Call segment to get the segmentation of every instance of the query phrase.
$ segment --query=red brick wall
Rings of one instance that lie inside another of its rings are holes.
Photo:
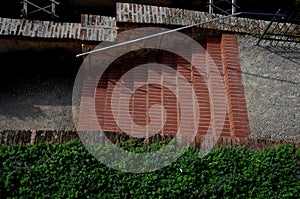
[[[190,83],[191,87],[195,90],[197,99],[191,100],[187,103],[194,103],[194,100],[198,101],[200,107],[196,107],[200,112],[200,118],[194,118],[195,114],[189,118],[192,121],[199,119],[199,126],[197,134],[197,139],[206,134],[215,135],[219,134],[223,137],[240,138],[248,138],[250,132],[247,112],[247,108],[244,94],[237,42],[236,36],[231,34],[224,34],[220,37],[207,37],[205,46],[206,52],[192,54],[192,65],[176,55],[163,51],[160,58],[161,63],[169,66],[181,73]],[[122,122],[122,117],[118,115],[118,118],[113,117],[111,105],[111,96],[115,85],[119,78],[127,71],[135,66],[147,63],[152,63],[157,57],[156,52],[152,52],[146,56],[127,60],[125,59],[120,63],[111,65],[106,71],[99,82],[95,92],[95,107],[92,103],[88,96],[93,90],[88,80],[84,80],[82,99],[80,108],[78,130],[98,130],[97,125],[92,124],[90,115],[94,109],[97,115],[97,120],[104,131],[121,131],[115,121],[118,119]],[[158,134],[175,134],[179,128],[180,118],[180,108],[182,108],[176,99],[176,96],[164,86],[151,84],[143,86],[136,90],[129,103],[130,104],[118,103],[118,109],[128,109],[134,122],[139,125],[144,126],[149,122],[149,114],[150,107],[156,103],[162,104],[167,114],[167,119],[163,129]],[[220,105],[224,104],[224,97],[217,95],[213,95],[209,91],[208,86],[211,90],[218,89],[216,83],[217,73],[221,75],[225,84],[226,106],[226,113],[222,131],[218,133],[218,119],[222,116],[218,114]],[[169,79],[165,79],[161,76],[155,76],[157,82],[177,84],[177,88],[181,86],[176,77]],[[199,65],[204,66],[202,75],[201,76],[193,66]],[[163,109],[159,107],[155,113],[162,117]],[[192,127],[189,132],[184,132],[186,135],[193,134],[194,129]],[[155,125],[160,126],[164,120],[156,121]],[[147,74],[132,74],[135,76],[147,76]],[[208,57],[210,56],[214,63],[210,63]],[[154,75],[148,69],[148,76]],[[215,64],[217,68],[209,66]],[[179,92],[186,92],[183,89]],[[148,136],[146,134],[138,136]],[[134,127],[128,126],[129,129]],[[179,93],[183,95],[186,93]]]
[[[242,77],[240,64],[238,47],[236,35],[230,34],[223,34],[221,44],[225,73],[225,79],[227,91],[228,98],[230,125],[231,129],[232,137],[248,137],[250,132],[249,128],[249,124],[246,104],[244,90],[242,83]]]
[[[207,53],[211,58],[214,63],[217,67],[219,71],[211,71],[209,75],[209,85],[214,91],[214,89],[218,89],[216,85],[214,85],[214,82],[216,82],[216,78],[219,78],[214,73],[218,72],[224,80],[225,75],[224,70],[223,64],[223,60],[220,42],[220,39],[216,37],[208,37],[207,40],[206,47],[206,51]],[[209,96],[212,97],[209,99],[214,100],[211,107],[212,118],[215,118],[220,117],[217,113],[216,108],[223,103],[222,100],[224,100],[223,97],[217,99],[218,95],[213,98],[213,96]],[[221,136],[231,136],[230,121],[229,123],[228,105],[227,107],[226,114],[224,124],[222,129]],[[216,126],[217,125],[214,121],[213,119],[213,123],[214,133],[216,136],[217,132],[215,132]]]

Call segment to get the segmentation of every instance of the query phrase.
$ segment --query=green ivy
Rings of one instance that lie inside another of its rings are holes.
[[[0,146],[0,198],[7,198],[300,198],[300,149],[289,145],[278,145],[277,147],[260,151],[252,151],[243,147],[221,147],[213,150],[206,155],[200,158],[196,149],[190,148],[177,161],[162,169],[148,173],[133,174],[117,171],[106,166],[93,157],[80,142],[71,142],[63,144],[45,144],[22,146]],[[140,152],[144,150],[156,150],[166,143],[157,143],[150,148],[144,148],[131,141],[119,145],[127,150]]]

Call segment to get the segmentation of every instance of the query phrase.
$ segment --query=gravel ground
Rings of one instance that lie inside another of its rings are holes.
[[[70,78],[57,78],[45,79],[32,79],[13,83],[9,82],[2,86],[0,94],[0,130],[30,130],[34,129],[41,130],[69,130],[74,129],[74,124],[72,114],[72,91],[74,79]]]
[[[239,43],[240,57],[243,75],[243,81],[248,109],[248,114],[250,122],[251,136],[256,137],[270,137],[276,139],[287,139],[300,140],[300,60],[300,48],[290,47],[279,47],[283,45],[272,46],[264,43],[259,46],[255,45],[257,41],[257,38],[250,36],[239,36],[238,39]]]
[[[66,130],[66,131],[74,129],[74,124],[72,114],[72,93],[75,77],[78,69],[81,63],[81,59],[76,59],[74,52],[64,48],[47,48],[43,51],[37,50],[31,50],[9,51],[4,53],[0,53],[1,66],[6,68],[0,79],[0,130]]]

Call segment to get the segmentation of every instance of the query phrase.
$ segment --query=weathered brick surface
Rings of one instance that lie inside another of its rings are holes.
[[[145,5],[126,3],[116,3],[117,17],[117,21],[122,22],[154,24],[159,24],[176,25],[185,26],[204,22],[215,19],[220,17],[224,17],[224,15],[215,14],[211,14],[203,12],[198,11],[194,11],[176,8],[161,7],[155,6]],[[240,17],[231,17],[224,19],[217,22],[207,23],[200,26],[204,28],[215,29],[221,30],[240,33],[261,34],[269,24],[269,21],[252,19]],[[300,30],[300,24],[279,23],[277,26],[274,22],[270,28],[275,28],[274,33],[280,32],[283,26],[283,31],[290,27],[286,32],[297,30],[296,35]]]
[[[105,16],[95,15],[82,14],[81,17],[81,24],[83,28],[85,27],[89,28],[93,28],[97,27],[102,28],[115,28],[116,26],[116,21],[114,17]]]
[[[114,17],[103,16],[82,14],[81,17],[81,35],[80,39],[82,40],[99,41],[114,41],[116,37],[116,21]]]
[[[82,15],[82,23],[76,23],[60,22],[48,21],[30,20],[22,19],[0,18],[0,35],[19,36],[31,37],[36,38],[47,38],[70,39],[74,39],[86,41],[114,41],[116,37],[116,23],[115,18],[102,16],[88,15]]]

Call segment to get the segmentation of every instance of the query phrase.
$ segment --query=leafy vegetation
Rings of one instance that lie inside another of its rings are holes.
[[[206,155],[200,158],[196,149],[191,148],[175,162],[164,168],[155,172],[135,174],[122,172],[107,167],[92,156],[80,142],[70,142],[63,144],[44,144],[24,146],[0,146],[0,198],[7,198],[300,198],[300,148],[296,148],[290,145],[280,145],[274,148],[260,151],[252,151],[243,147],[222,147],[215,149]],[[122,147],[127,150],[133,151],[136,146],[132,141],[127,146],[122,142]],[[161,143],[157,143],[158,147],[153,149],[157,149]]]

